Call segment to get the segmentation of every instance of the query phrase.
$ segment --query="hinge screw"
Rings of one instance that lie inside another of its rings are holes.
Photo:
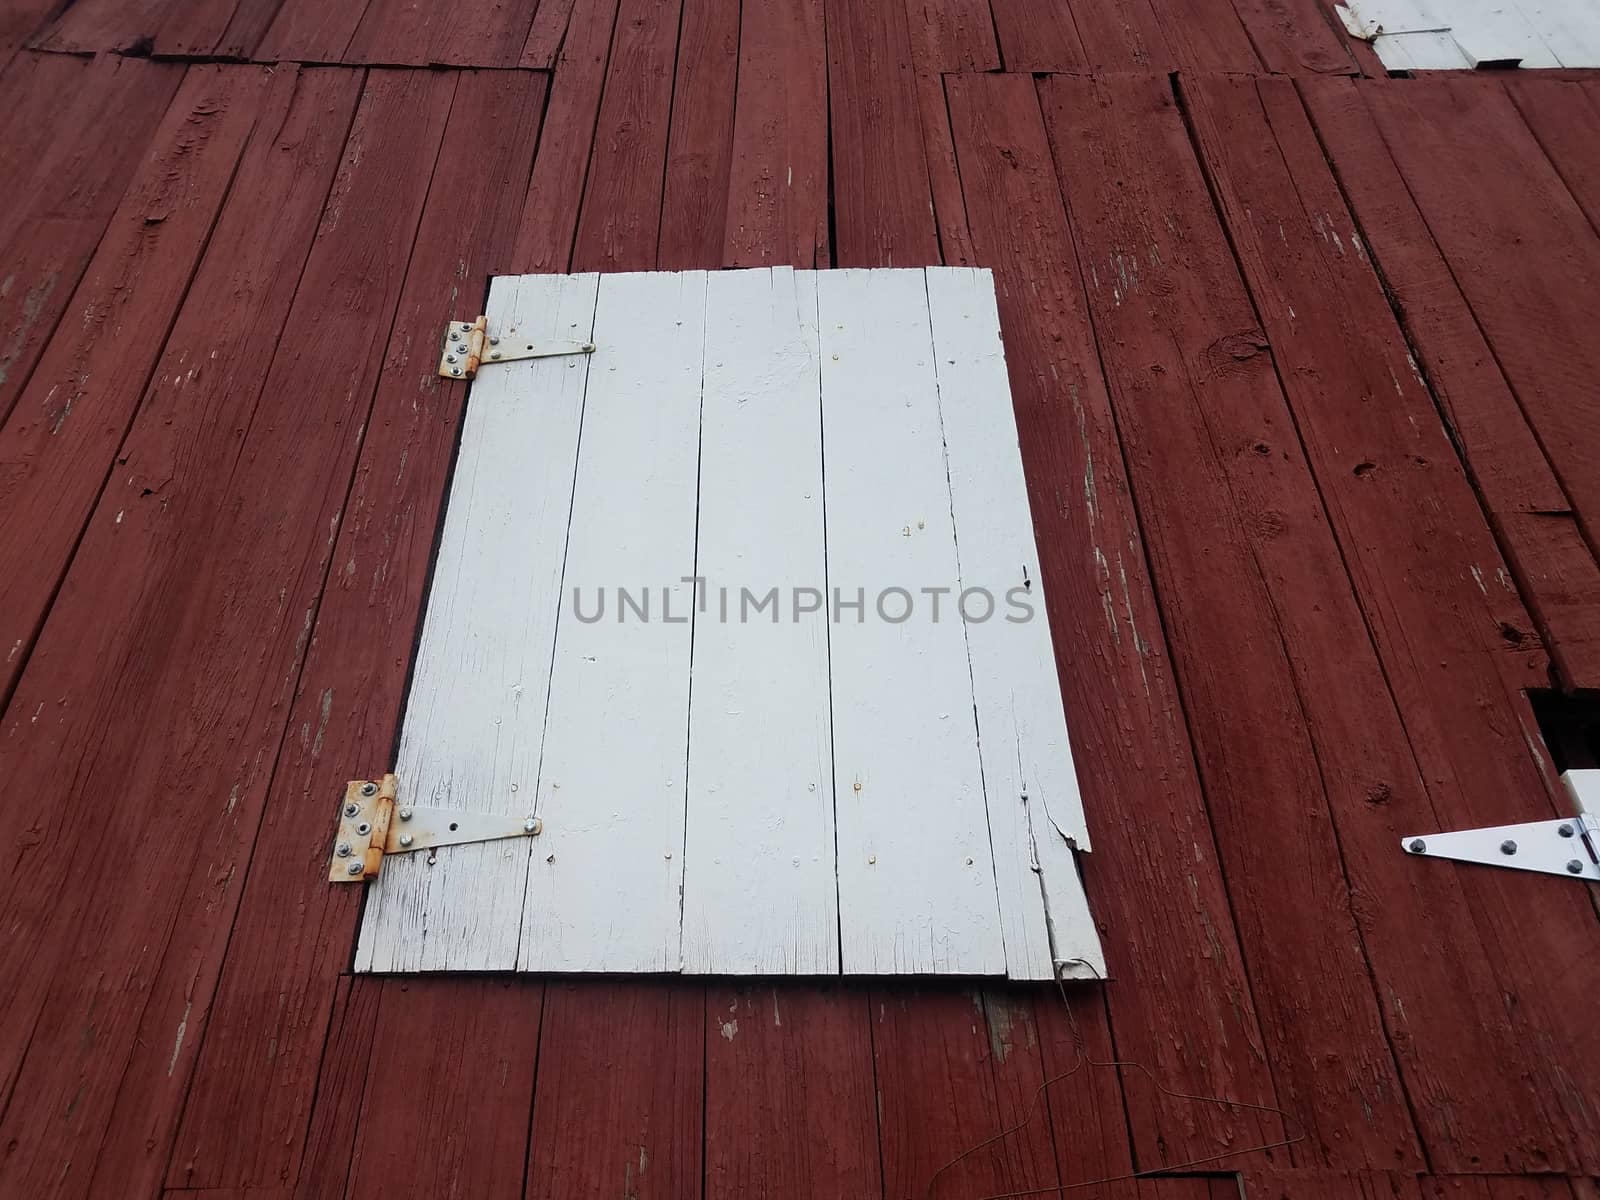
[[[1415,838],[1408,845],[1408,850],[1415,854],[1421,854],[1425,852],[1426,848],[1426,844],[1424,840],[1420,838]]]
[[[348,857],[352,852],[351,844],[347,842],[339,842],[336,847],[336,854],[340,857]]]
[[[462,335],[459,330],[452,329],[449,334],[449,339],[452,341],[459,341]]]
[[[492,360],[497,360],[501,358],[501,352],[492,350],[488,357]]]
[[[1566,868],[1569,873],[1576,874],[1581,874],[1583,870],[1583,865],[1581,861],[1577,859],[1567,861]]]
[[[498,337],[492,337],[488,340],[491,346],[497,346],[501,340]]]
[[[376,783],[368,781],[362,784],[361,791],[362,795],[368,797],[375,795],[378,789]]]
[[[451,372],[452,376],[459,376],[463,373],[460,367],[452,367]]]
[[[411,820],[413,814],[411,808],[407,807],[402,807],[398,813],[400,821],[407,821]]]
[[[362,822],[356,826],[357,833],[362,836],[368,836],[371,832],[371,825],[367,822]]]
[[[542,832],[542,821],[530,815],[524,822],[523,828],[526,833],[536,835]]]
[[[359,860],[352,860],[347,867],[347,874],[354,876],[362,873],[364,869],[363,863]]]
[[[344,808],[344,814],[348,817],[353,817],[359,815],[360,811],[360,806],[355,801],[347,802]]]
[[[1517,843],[1513,840],[1507,839],[1501,843],[1500,848],[1503,854],[1509,855],[1513,855],[1518,851]]]
[[[1575,832],[1574,826],[1569,823],[1563,823],[1558,828],[1559,835],[1565,838],[1570,838],[1574,836]]]
[[[457,361],[455,354],[445,354],[445,361],[448,363],[453,363]]]
[[[414,840],[413,836],[409,834],[402,834],[399,839],[399,844],[403,847],[408,847],[412,845]]]

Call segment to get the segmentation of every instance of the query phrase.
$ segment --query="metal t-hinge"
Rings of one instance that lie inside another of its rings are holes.
[[[329,875],[331,882],[358,882],[377,877],[384,856],[459,844],[539,835],[543,822],[533,816],[517,817],[396,804],[398,777],[388,773],[379,780],[356,780],[348,783],[342,804]]]
[[[442,342],[439,375],[448,378],[473,378],[481,364],[566,355],[592,353],[596,347],[590,343],[568,341],[532,342],[521,336],[515,326],[494,334],[488,333],[486,316],[480,316],[473,322],[452,321],[447,327]]]
[[[1572,817],[1425,835],[1403,839],[1402,846],[1411,854],[1480,864],[1502,866],[1600,882],[1600,769],[1573,769],[1560,776],[1577,811]]]

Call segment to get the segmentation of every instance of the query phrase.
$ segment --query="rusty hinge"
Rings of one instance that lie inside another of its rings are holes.
[[[442,343],[439,374],[447,378],[473,378],[481,364],[563,355],[592,353],[595,348],[591,343],[556,341],[535,344],[521,336],[515,326],[493,334],[488,333],[486,316],[480,316],[473,322],[452,321],[448,324]]]
[[[397,804],[398,779],[388,773],[378,780],[350,780],[342,804],[329,875],[332,882],[357,882],[377,877],[385,854],[404,853],[450,845],[539,835],[543,822],[533,816],[517,817]]]

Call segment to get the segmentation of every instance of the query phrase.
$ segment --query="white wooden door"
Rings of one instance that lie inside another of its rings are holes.
[[[758,271],[507,277],[493,281],[489,330],[595,344],[594,354],[489,365],[473,385],[396,766],[402,803],[538,817],[540,835],[387,857],[366,909],[356,967],[375,971],[493,970],[750,974],[931,973],[1051,978],[1062,964],[1104,970],[1073,855],[1088,848],[1049,633],[990,274],[968,270]]]

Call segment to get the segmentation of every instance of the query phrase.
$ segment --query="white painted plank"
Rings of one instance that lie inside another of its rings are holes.
[[[969,653],[984,784],[1009,977],[1054,979],[1056,960],[1082,960],[1104,975],[1098,937],[1084,905],[1072,843],[1087,851],[1089,844],[1067,730],[1003,350],[992,275],[987,269],[929,268],[926,280],[962,596],[957,600]]]
[[[1600,68],[1600,7],[1591,0],[1518,0],[1519,6],[1531,25],[1538,30],[1562,66],[1568,68]]]
[[[705,272],[606,275],[601,280],[589,374],[537,803],[545,827],[532,852],[518,964],[519,970],[638,972],[679,970],[692,608],[694,557],[705,289]],[[648,603],[648,620],[624,605],[623,590],[635,605]],[[593,618],[603,593],[604,616]]]
[[[1473,67],[1519,64],[1526,68],[1552,68],[1561,64],[1541,35],[1513,0],[1450,0],[1449,6],[1451,35]]]
[[[1374,48],[1386,69],[1394,71],[1469,69],[1472,65],[1448,32],[1414,32],[1380,36],[1373,42]]]
[[[693,642],[682,964],[688,973],[768,974],[837,974],[839,969],[829,695],[819,362],[815,273],[782,268],[712,273],[706,301],[706,356],[701,432],[697,573],[704,581]],[[776,588],[771,608],[755,609]]]
[[[818,273],[829,587],[853,601],[859,588],[867,607],[860,620],[843,609],[830,628],[842,961],[844,972],[1003,974],[1006,966],[973,716],[971,680],[963,631],[947,600],[936,622],[926,588],[955,589],[958,579],[923,272],[846,270]],[[891,622],[905,610],[905,598],[915,605],[909,619]]]
[[[531,810],[542,734],[588,358],[573,356],[502,364],[483,371],[472,386],[418,655],[405,714],[397,769],[401,803],[521,815]],[[389,857],[372,888],[357,952],[357,970],[387,971],[510,969],[515,964],[530,843],[521,840],[449,847],[431,864],[423,853]],[[592,334],[598,276],[512,276],[494,280],[487,311],[492,329],[513,328],[535,339],[587,340]]]

